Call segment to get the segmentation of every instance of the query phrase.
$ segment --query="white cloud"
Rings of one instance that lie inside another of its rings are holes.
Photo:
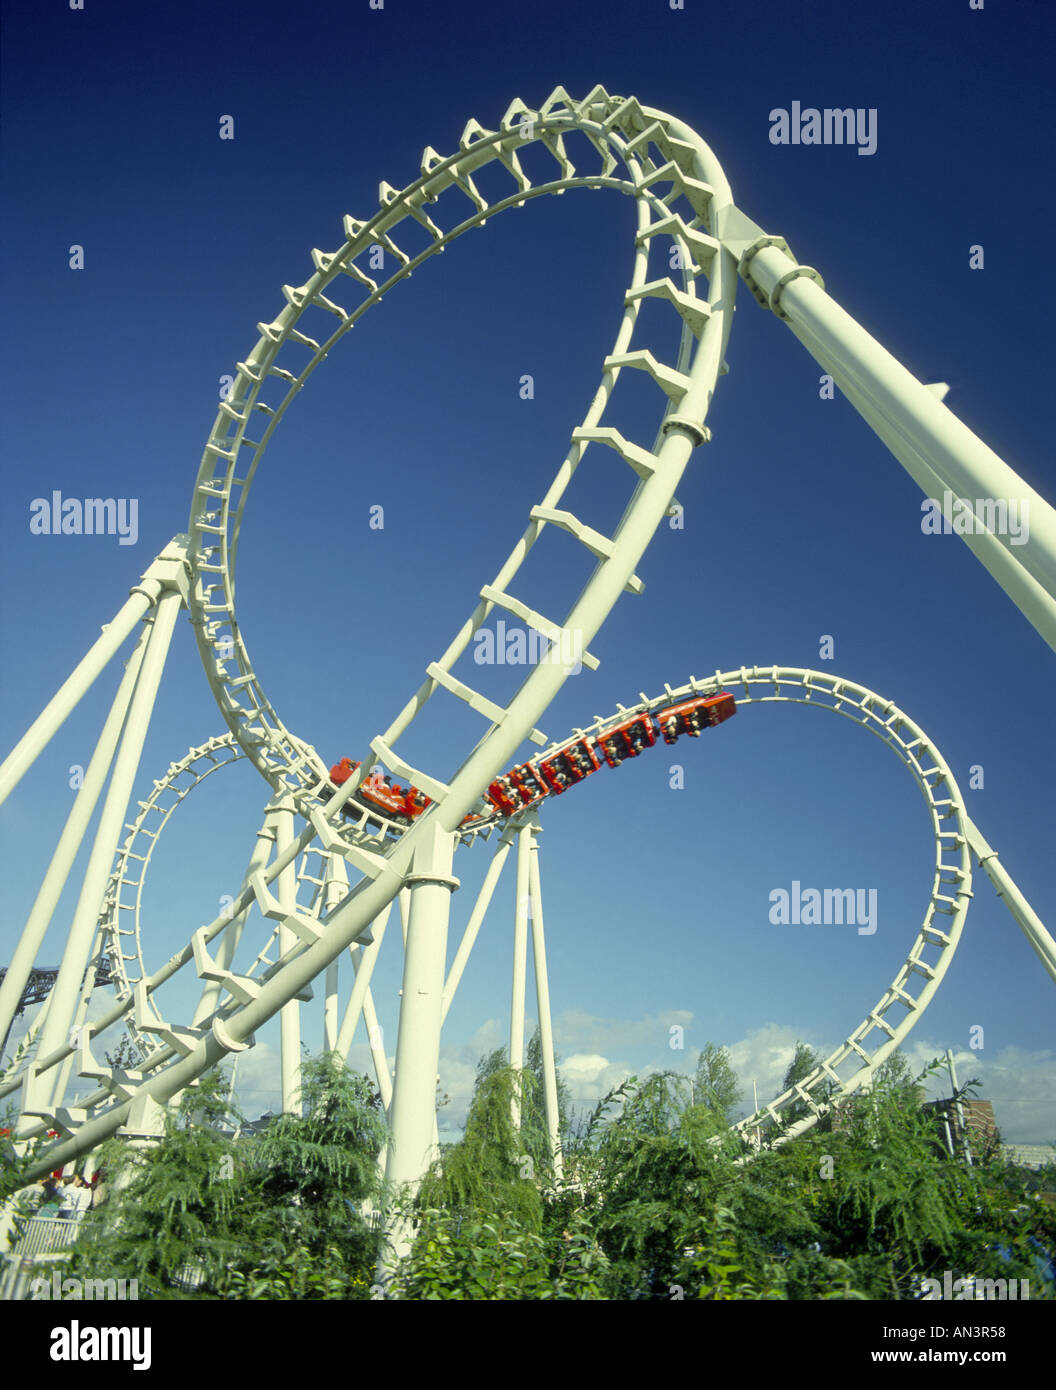
[[[563,1061],[560,1066],[560,1074],[568,1087],[572,1102],[579,1104],[594,1104],[609,1091],[623,1082],[633,1073],[624,1063],[611,1061],[603,1055],[593,1054],[574,1054]]]
[[[633,1048],[668,1049],[672,1027],[679,1026],[688,1030],[695,1016],[687,1010],[671,1010],[633,1020],[598,1017],[579,1010],[565,1010],[554,1021],[555,1047],[560,1054],[567,1047],[578,1053],[618,1054]]]
[[[783,1078],[795,1054],[796,1042],[804,1042],[822,1052],[821,1046],[811,1039],[804,1037],[801,1030],[771,1022],[748,1033],[746,1037],[729,1046],[731,1062],[740,1082],[744,1097],[742,1108],[746,1114],[753,1110],[753,1079],[757,1088],[760,1105],[764,1105],[780,1094]]]
[[[247,1119],[255,1120],[268,1111],[277,1114],[281,1111],[280,1055],[278,1049],[267,1043],[257,1043],[246,1051],[238,1055],[235,1083],[236,1099]]]

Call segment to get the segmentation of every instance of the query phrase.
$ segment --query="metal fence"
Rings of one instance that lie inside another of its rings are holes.
[[[80,1224],[76,1218],[38,1215],[14,1220],[17,1237],[10,1251],[0,1257],[0,1302],[30,1298],[30,1286],[33,1280],[46,1270],[48,1275],[75,1243]]]
[[[25,1219],[15,1218],[15,1224],[19,1237],[12,1249],[12,1254],[19,1257],[32,1257],[67,1249],[75,1243],[80,1225],[76,1218],[37,1215]]]

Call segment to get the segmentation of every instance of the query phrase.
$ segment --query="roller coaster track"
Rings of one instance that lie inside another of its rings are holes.
[[[810,1114],[793,1125],[784,1124],[783,1140],[812,1126],[834,1098],[856,1091],[917,1024],[952,961],[973,891],[966,812],[954,777],[932,741],[894,702],[842,677],[799,668],[771,666],[735,669],[673,687],[599,717],[551,745],[539,757],[550,757],[586,736],[600,737],[629,718],[699,695],[708,696],[726,688],[735,694],[739,710],[779,703],[792,703],[833,713],[853,721],[886,744],[912,775],[927,805],[935,843],[935,871],[923,921],[894,980],[843,1043],[806,1078],[736,1127],[745,1136],[767,1118],[781,1127],[783,1112],[798,1103],[807,1105]],[[143,831],[135,825],[114,875],[110,906],[133,888],[135,924],[119,929],[112,909],[103,922],[112,944],[134,936],[141,973],[118,990],[132,1009],[139,1039],[149,1042],[148,1033],[159,1031],[145,1000],[154,985],[144,978],[139,917],[142,889],[151,854],[174,810],[194,787],[238,757],[233,738],[210,740],[171,768],[141,809],[140,820],[162,817],[150,834],[148,852],[139,858],[127,851]],[[107,1078],[86,1050],[87,1074],[103,1080],[102,1088],[81,1106],[85,1111],[114,1101],[129,1084],[128,1073]],[[145,1058],[144,1075],[172,1060],[172,1046],[161,1046]],[[230,995],[217,1015],[224,1021],[238,1013],[239,1001]],[[253,979],[259,966],[267,963],[267,944],[243,979]],[[61,1112],[51,1118],[56,1126],[72,1117]],[[467,844],[482,837],[472,832],[465,837]],[[310,880],[321,886],[322,876]]]
[[[431,796],[448,828],[454,828],[480,795],[482,765],[498,772],[526,736],[539,745],[547,741],[534,725],[564,678],[559,666],[540,667],[507,709],[454,676],[453,666],[494,608],[500,607],[557,645],[571,637],[585,648],[622,591],[642,592],[633,568],[668,507],[692,448],[709,438],[703,422],[722,363],[736,283],[736,266],[708,230],[709,221],[731,196],[717,163],[701,143],[688,144],[675,133],[677,123],[598,89],[576,103],[559,87],[536,112],[515,100],[496,131],[468,122],[456,152],[443,158],[429,147],[422,155],[420,177],[401,191],[381,183],[378,210],[368,219],[344,218],[345,241],[334,252],[312,251],[315,273],[300,286],[283,286],[287,305],[272,322],[258,324],[261,337],[239,368],[227,400],[222,403],[200,466],[190,524],[191,613],[208,679],[229,728],[274,790],[292,791],[304,814],[323,801],[327,768],[292,738],[261,687],[239,626],[234,601],[236,558],[247,499],[260,460],[291,401],[344,334],[387,294],[457,237],[534,198],[578,188],[617,190],[636,199],[638,218],[633,269],[621,323],[597,391],[552,482],[499,571],[473,598],[471,613],[438,659],[427,666],[426,678],[388,728],[373,741],[356,783],[368,776],[377,759]],[[548,525],[561,529],[599,561],[587,588],[562,622],[546,618],[509,590],[528,552]],[[441,689],[466,703],[483,717],[489,728],[449,785],[440,776],[406,765],[396,751],[397,740]],[[559,504],[591,444],[605,445],[623,458],[634,486],[615,536],[606,538]],[[600,423],[623,368],[645,371],[669,399],[651,449]],[[682,326],[677,362],[663,364],[649,351],[631,349],[642,301],[654,297],[668,304]],[[472,174],[496,160],[510,178],[510,195],[489,205],[478,191]],[[557,176],[534,186],[524,173],[518,153],[537,141],[551,154]],[[654,244],[678,248],[682,281],[647,278]],[[375,282],[363,265],[376,246],[397,265],[387,280]],[[575,135],[595,168],[578,174],[566,147]],[[415,253],[401,249],[395,235],[404,223],[428,244]],[[593,670],[599,662],[584,649],[583,663]]]
[[[721,167],[701,137],[672,117],[597,87],[578,102],[559,86],[537,110],[514,100],[495,130],[469,121],[453,154],[424,150],[418,177],[401,190],[382,182],[377,210],[364,219],[347,215],[337,249],[312,251],[314,271],[301,285],[283,285],[284,306],[259,331],[216,415],[194,485],[188,538],[167,547],[112,627],[0,769],[0,798],[9,791],[121,639],[154,604],[153,632],[135,654],[142,666],[130,720],[139,750],[179,601],[188,607],[205,673],[230,733],[174,765],[141,807],[103,895],[103,927],[124,976],[114,1008],[59,1047],[57,1014],[45,1027],[53,1046],[0,1088],[5,1095],[23,1085],[36,1136],[53,1127],[63,1137],[38,1160],[39,1174],[81,1154],[155,1104],[170,1100],[223,1058],[251,1046],[255,1030],[304,993],[347,946],[363,945],[403,887],[446,924],[452,846],[490,835],[496,817],[465,828],[466,814],[483,812],[482,793],[526,742],[547,746],[538,724],[570,672],[557,661],[540,661],[505,705],[457,672],[474,635],[497,608],[543,636],[551,650],[575,649],[588,670],[599,664],[589,647],[622,592],[642,593],[636,567],[668,510],[693,450],[710,438],[705,420],[724,361],[738,274],[758,300],[788,323],[926,492],[954,481],[963,495],[982,495],[981,476],[1000,494],[1030,499],[1033,535],[1020,553],[990,534],[964,538],[1046,638],[1056,646],[1056,520],[1050,507],[824,295],[818,272],[794,262],[783,239],[767,235],[735,206]],[[552,479],[497,573],[468,597],[467,616],[348,782],[333,794],[323,759],[284,724],[261,685],[235,610],[235,568],[245,509],[257,468],[288,406],[342,337],[372,308],[454,239],[537,197],[580,188],[614,190],[634,199],[637,219],[632,268],[620,325],[591,403]],[[797,1101],[811,1112],[789,1134],[814,1121],[830,1088],[854,1089],[909,1031],[938,987],[959,936],[970,891],[970,825],[951,774],[930,741],[895,705],[850,682],[796,668],[754,668],[691,682],[683,693],[712,693],[727,681],[742,707],[788,699],[855,719],[888,744],[913,774],[928,803],[936,842],[936,871],[923,924],[895,981],[844,1044],[811,1076],[767,1109],[772,1120]],[[142,883],[158,835],[192,786],[236,758],[236,745],[269,784],[275,805],[302,818],[305,827],[165,964],[147,976],[139,918]],[[524,559],[549,526],[597,561],[591,577],[560,618],[545,615],[513,588]],[[397,744],[431,699],[441,694],[460,700],[482,718],[484,731],[455,768],[411,766]],[[595,444],[615,453],[626,467],[626,509],[613,535],[603,535],[562,505],[568,485]],[[646,374],[667,402],[650,446],[603,422],[624,369]],[[353,803],[359,788],[379,765],[425,792],[434,804],[407,828]],[[279,936],[277,960],[260,951],[249,973],[235,973],[216,940],[255,904]],[[157,1014],[151,996],[191,963],[218,1003],[190,1025],[169,1025]],[[76,1053],[80,1075],[99,1080],[98,1089],[73,1111],[32,1099],[37,1081]],[[124,1017],[150,1050],[140,1070],[99,1067],[90,1040]],[[674,362],[634,343],[643,302],[668,305],[681,332]],[[432,1096],[439,1005],[426,1022],[434,1051],[400,1068],[410,1109]],[[311,875],[305,854],[348,865],[358,879],[324,906],[326,874]],[[508,178],[508,193],[489,204],[473,179],[489,163]],[[309,907],[275,885],[301,855],[301,884],[315,885]],[[533,183],[520,161],[529,144],[546,151],[552,176]],[[635,711],[666,704],[680,692],[666,694],[592,722],[595,736]],[[80,979],[79,945],[64,962],[59,982]],[[370,274],[375,249],[395,268],[384,279]],[[138,750],[123,759],[121,786],[130,785]],[[986,846],[987,872],[995,876],[997,859]]]
[[[525,739],[546,744],[536,724],[569,673],[558,664],[541,661],[506,707],[457,678],[452,668],[494,608],[503,609],[559,647],[572,640],[588,669],[599,664],[587,648],[621,593],[643,590],[634,568],[668,509],[692,450],[709,438],[704,420],[723,360],[736,286],[736,263],[709,231],[710,220],[731,201],[727,183],[707,146],[673,119],[598,88],[576,103],[559,87],[536,112],[514,101],[496,131],[470,120],[454,153],[423,152],[420,176],[400,192],[383,182],[377,211],[365,219],[345,217],[345,241],[334,252],[313,251],[315,273],[300,286],[284,286],[285,308],[260,331],[217,414],[196,480],[189,530],[190,585],[187,600],[206,674],[229,729],[277,795],[290,795],[308,826],[288,856],[301,852],[316,838],[326,851],[336,850],[362,878],[325,924],[303,912],[282,910],[261,877],[240,895],[232,910],[243,913],[252,901],[296,936],[296,944],[259,983],[223,970],[209,954],[209,944],[227,925],[223,916],[203,928],[158,974],[168,977],[192,959],[205,978],[222,979],[240,1005],[208,1029],[174,1029],[155,1018],[152,1023],[174,1060],[151,1074],[111,1079],[120,1104],[96,1119],[56,1115],[54,1127],[76,1127],[78,1152],[125,1121],[137,1085],[157,1101],[167,1100],[228,1053],[247,1047],[255,1029],[305,988],[347,946],[359,938],[404,883],[418,844],[457,827]],[[338,796],[329,797],[324,762],[285,727],[257,679],[235,612],[235,563],[246,502],[260,460],[291,400],[341,337],[386,294],[453,239],[532,198],[580,188],[616,190],[634,198],[638,212],[633,264],[621,323],[592,402],[555,476],[497,575],[479,589],[468,617],[390,726],[370,743],[370,755]],[[509,590],[526,555],[547,525],[562,531],[598,560],[590,581],[561,621],[548,618]],[[428,794],[436,804],[401,837],[368,849],[339,822],[339,810],[378,761]],[[487,726],[450,781],[404,762],[395,744],[428,702],[440,689],[467,703]],[[612,537],[602,535],[559,504],[591,444],[612,448],[627,466],[631,486],[624,516]],[[623,368],[645,371],[668,400],[651,450],[600,422]],[[653,296],[669,304],[682,326],[678,359],[670,365],[631,344],[642,301]],[[510,194],[489,206],[474,184],[473,173],[494,160],[510,175]],[[556,176],[533,185],[518,156],[530,141],[550,152]],[[650,255],[672,245],[678,249],[682,281],[649,277]],[[397,264],[389,278],[375,282],[363,264],[375,245]],[[412,226],[426,231],[426,246],[413,254],[399,245],[395,232],[405,241]],[[577,173],[567,148],[575,137],[594,166]],[[81,1074],[101,1074],[82,1031]],[[34,1063],[38,1075],[70,1052],[69,1046]],[[140,1011],[159,980],[139,981]]]

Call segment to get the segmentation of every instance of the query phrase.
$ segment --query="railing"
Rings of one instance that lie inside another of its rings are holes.
[[[15,1219],[19,1236],[10,1253],[17,1257],[26,1258],[67,1249],[75,1243],[80,1225],[76,1218],[37,1215],[26,1219]]]
[[[61,1255],[70,1250],[76,1240],[80,1224],[78,1219],[51,1215],[45,1216],[38,1215],[27,1218],[14,1218],[17,1237],[11,1249],[0,1253],[0,1301],[23,1300],[32,1297],[31,1288],[34,1279],[46,1270],[49,1274],[62,1262]],[[57,1260],[47,1259],[48,1256],[60,1256]]]
[[[192,1291],[202,1286],[206,1276],[203,1266],[188,1263],[178,1268],[172,1274],[169,1281],[170,1285],[182,1291]]]

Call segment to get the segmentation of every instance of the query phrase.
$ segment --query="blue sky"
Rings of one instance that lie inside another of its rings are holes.
[[[810,6],[645,3],[511,6],[320,4],[90,4],[82,13],[9,0],[4,12],[4,507],[0,568],[3,726],[12,745],[169,537],[185,528],[198,460],[215,412],[218,384],[311,269],[310,248],[336,249],[343,215],[370,216],[380,181],[412,182],[425,145],[449,153],[470,116],[493,128],[515,95],[538,105],[558,82],[578,97],[597,82],[682,118],[711,144],[744,211],[822,272],[829,292],[922,380],[949,382],[948,406],[1044,495],[1056,499],[1047,331],[1053,293],[1034,263],[1028,228],[1050,223],[1051,11],[1043,4]],[[427,264],[348,335],[287,414],[255,484],[239,559],[239,616],[266,691],[288,725],[329,759],[359,754],[396,713],[490,580],[556,468],[597,384],[631,269],[633,207],[613,194],[577,192],[505,215]],[[802,709],[750,709],[685,751],[686,787],[671,791],[664,753],[605,773],[545,811],[541,856],[556,1040],[574,1096],[584,1103],[631,1072],[691,1065],[706,1039],[730,1045],[747,1094],[774,1095],[797,1037],[829,1052],[874,1004],[904,958],[928,899],[932,854],[924,808],[905,771],[861,731]],[[935,739],[965,791],[970,812],[1049,927],[1054,926],[1052,654],[957,538],[921,535],[919,490],[844,400],[819,398],[819,367],[742,289],[707,448],[696,452],[679,490],[686,526],[658,533],[640,568],[646,594],[622,599],[593,645],[602,667],[569,680],[542,725],[553,736],[638,695],[720,669],[771,662],[828,668],[895,699]],[[919,1061],[950,1047],[991,1098],[1008,1139],[1056,1142],[1052,985],[981,874],[958,955],[908,1050]],[[149,964],[158,966],[235,891],[266,799],[260,779],[244,765],[213,778],[172,821],[148,882]],[[70,801],[69,767],[86,763],[117,673],[107,673],[0,812],[5,857],[3,941],[12,948]],[[506,1041],[513,878],[506,878],[445,1030],[442,1074],[456,1128],[480,1052]],[[144,788],[184,751],[223,729],[182,619],[142,763]],[[878,932],[770,924],[769,892],[793,883],[877,889]],[[30,503],[53,492],[138,500],[138,540],[30,534]],[[877,150],[770,144],[770,110],[792,105],[876,109]],[[598,530],[614,525],[626,495],[616,455],[585,468],[576,504]],[[411,747],[443,773],[460,761],[470,725],[459,711],[439,714]],[[275,1029],[240,1064],[247,1110],[274,1105]],[[626,432],[650,446],[664,399],[644,381],[621,406]],[[529,571],[537,609],[566,590],[578,560],[559,548]],[[489,851],[459,852],[452,938],[457,939]],[[386,950],[374,989],[387,1039],[395,1040],[399,960]],[[57,963],[70,896],[50,930],[41,963]],[[306,1041],[320,1045],[318,1004],[304,1008]],[[673,1023],[686,1028],[683,1052],[667,1046]],[[368,528],[370,506],[385,507],[384,531]],[[219,117],[230,114],[236,138],[218,139]],[[84,270],[69,269],[71,245],[84,246]],[[972,1026],[984,1026],[984,1049],[968,1051]]]

